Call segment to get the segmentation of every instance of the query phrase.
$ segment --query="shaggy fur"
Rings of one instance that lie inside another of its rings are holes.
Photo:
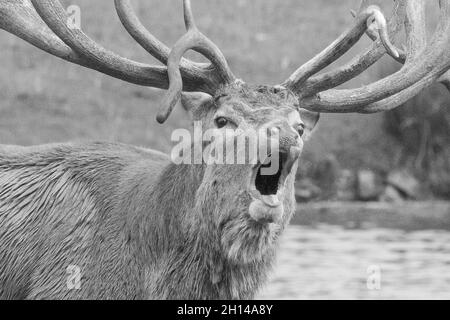
[[[9,152],[7,147],[0,148],[0,259],[0,298],[15,299],[72,299],[87,298],[91,299],[178,298],[198,299],[217,298],[251,298],[265,276],[265,270],[272,262],[275,238],[268,233],[268,226],[248,226],[247,218],[228,205],[231,200],[220,195],[225,193],[232,194],[227,174],[220,180],[207,180],[203,185],[204,166],[172,165],[164,154],[118,144],[94,143],[87,145],[59,145]],[[82,272],[81,290],[67,290],[67,265],[78,265]],[[222,246],[231,247],[229,257],[223,255]],[[243,262],[242,257],[253,260]],[[276,236],[281,229],[277,227]]]
[[[278,223],[258,223],[249,217],[248,209],[252,200],[246,189],[250,171],[248,165],[174,165],[166,155],[152,150],[111,143],[53,145],[27,148],[0,145],[0,299],[252,299],[266,278],[274,259],[278,238],[294,212],[294,200],[293,185],[296,166],[286,180],[284,198],[284,214]],[[283,110],[292,111],[294,107],[272,108],[272,114],[262,107],[260,116],[242,116],[256,126],[278,118],[283,119]],[[198,116],[211,126],[214,113],[222,106],[211,107],[212,101],[206,101],[190,113]],[[81,268],[81,287],[77,290],[67,288],[67,268],[70,264]],[[225,104],[231,105],[233,115],[242,112],[242,100],[233,91],[231,98],[223,99]]]

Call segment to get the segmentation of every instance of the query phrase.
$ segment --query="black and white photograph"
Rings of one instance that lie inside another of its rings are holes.
[[[450,0],[17,0],[0,0],[0,300],[130,300],[175,301],[167,315],[194,318],[253,316],[270,319],[283,309],[281,302],[313,300],[450,300]]]

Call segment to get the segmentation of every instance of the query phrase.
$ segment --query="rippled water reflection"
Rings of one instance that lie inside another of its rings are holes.
[[[265,299],[414,299],[418,298],[429,299],[450,299],[450,232],[434,230],[414,231],[409,232],[400,230],[384,229],[352,230],[345,229],[339,226],[319,225],[318,227],[290,226],[286,231],[282,240],[277,263],[269,284],[261,293],[258,298]],[[368,269],[371,265],[380,268],[380,290],[369,290],[367,285]]]

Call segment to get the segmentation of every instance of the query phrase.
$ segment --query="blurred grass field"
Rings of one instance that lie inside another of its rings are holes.
[[[0,32],[2,70],[0,74],[0,143],[27,145],[78,140],[110,140],[150,147],[165,151],[170,150],[170,134],[174,128],[185,127],[189,124],[185,113],[179,107],[163,127],[155,121],[156,110],[164,92],[129,84],[55,58],[4,32]],[[194,0],[193,5],[199,28],[220,46],[237,76],[250,83],[276,84],[284,80],[300,65],[316,54],[353,23],[349,10],[358,8],[359,0],[256,0]],[[389,136],[382,130],[382,115],[323,115],[315,136],[307,147],[308,159],[318,159],[329,153],[334,153],[344,166],[361,167],[388,167],[397,147]],[[89,35],[104,46],[126,57],[148,63],[158,63],[133,41],[121,25],[114,10],[113,1],[70,0],[61,2],[66,6],[73,4],[81,6],[82,29]],[[181,1],[134,0],[134,6],[144,24],[160,39],[170,46],[184,33]],[[375,80],[378,74],[377,67],[372,67],[363,75],[343,86],[360,85]],[[370,43],[365,36],[362,41],[339,61],[345,61]],[[381,1],[386,12],[390,12],[391,1]]]

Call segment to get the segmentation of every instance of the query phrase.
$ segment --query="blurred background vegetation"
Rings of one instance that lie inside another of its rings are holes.
[[[450,197],[449,130],[449,94],[438,85],[393,112],[373,115],[339,114],[323,114],[315,135],[307,145],[299,173],[299,200],[323,199],[360,200],[396,200]],[[155,121],[157,106],[163,95],[163,91],[132,85],[63,61],[48,55],[5,32],[0,32],[2,70],[0,76],[0,143],[26,145],[77,140],[111,140],[154,148],[168,152],[171,146],[170,137],[172,129],[189,126],[185,112],[178,108],[163,127]],[[199,28],[220,46],[237,76],[250,83],[277,84],[286,78],[301,64],[316,54],[353,23],[349,10],[358,8],[359,0],[252,0],[194,0],[193,5]],[[149,63],[158,63],[133,41],[121,25],[116,15],[112,1],[68,0],[62,1],[65,6],[75,4],[81,7],[82,28],[87,34],[107,48],[131,59]],[[181,1],[134,0],[134,6],[144,24],[160,39],[170,46],[184,33]],[[342,87],[348,87],[366,84],[395,71],[400,66],[387,57],[362,75]],[[371,42],[365,36],[339,63],[345,62]],[[393,1],[377,1],[385,12],[389,12]]]

